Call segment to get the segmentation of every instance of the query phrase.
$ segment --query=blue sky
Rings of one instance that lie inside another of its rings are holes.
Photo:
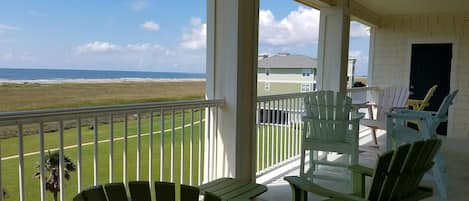
[[[28,0],[0,1],[0,67],[19,68],[48,68],[151,71],[190,72],[205,72],[206,0],[183,1],[179,0],[98,0],[46,0],[42,1]],[[280,52],[289,52],[295,54],[303,54],[316,57],[317,51],[317,31],[319,23],[319,12],[302,6],[291,0],[261,0],[259,48],[260,53],[274,54]],[[357,74],[366,74],[368,49],[368,36],[364,25],[352,24],[351,50],[350,54],[358,59]]]

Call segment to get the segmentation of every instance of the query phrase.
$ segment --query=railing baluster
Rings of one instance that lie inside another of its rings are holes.
[[[161,126],[160,137],[160,181],[164,181],[164,160],[165,162],[164,155],[164,125],[165,121],[164,112],[166,111],[162,110],[160,112],[161,123],[160,128]]]
[[[173,108],[171,111],[171,166],[170,170],[171,174],[171,180],[169,181],[174,182],[175,180],[174,176],[175,172],[174,170],[175,166],[175,111]]]
[[[261,144],[260,137],[260,132],[261,134],[260,125],[260,107],[260,103],[257,102],[256,105],[256,141],[257,147],[256,152],[257,156],[256,161],[256,172],[259,172],[261,168],[260,161],[260,142]]]
[[[205,166],[207,169],[207,173],[208,181],[211,181],[213,178],[213,171],[212,167],[213,160],[212,162],[213,149],[212,151],[213,146],[212,144],[213,142],[211,134],[211,109],[209,105],[206,110],[207,119],[206,124],[207,125],[206,130],[206,140],[205,144],[207,144],[208,145],[204,148],[207,150],[205,155],[207,156],[207,165]]]
[[[24,201],[25,199],[25,192],[24,173],[24,153],[23,134],[23,125],[24,124],[20,123],[18,125],[18,155],[19,169],[18,167],[19,175],[19,191],[20,201]]]
[[[218,107],[214,107],[215,113],[215,115],[213,123],[214,130],[212,132],[214,136],[215,150],[214,155],[215,155],[213,160],[214,166],[215,178],[217,178],[219,177],[218,173],[218,161],[219,157],[218,142],[219,144],[218,137]],[[224,161],[222,161],[220,162],[224,163]],[[222,171],[222,175],[223,173],[225,171]],[[221,176],[226,176],[224,175],[223,175]],[[223,167],[222,169],[224,169]]]
[[[64,170],[65,166],[64,157],[64,141],[63,122],[61,119],[59,122],[59,175],[60,195],[60,199],[61,201],[65,201],[65,181]]]
[[[279,135],[279,131],[280,115],[280,111],[279,113],[280,107],[280,102],[281,101],[277,100],[277,106],[275,106],[275,147],[275,165],[279,165],[278,164],[280,157],[280,148]]]
[[[297,102],[298,102],[297,109],[296,117],[297,125],[296,139],[298,146],[299,144],[299,140],[301,139],[299,139],[301,135],[301,112],[300,107],[301,109],[300,103],[301,99],[299,98],[298,97]],[[297,150],[297,154],[298,154],[300,150],[298,148]]]
[[[44,168],[45,170],[44,164],[45,160],[44,151],[45,147],[44,146],[44,124],[45,123],[41,122],[39,124],[39,149],[40,155],[39,170],[40,176],[39,174],[40,184],[40,195],[41,201],[45,201],[46,199],[46,193],[45,195],[46,190],[45,175]],[[1,186],[0,188],[0,192],[2,190]],[[3,196],[4,195],[0,195],[2,198]],[[1,178],[0,181],[1,183]],[[1,169],[0,171],[1,173]]]
[[[76,125],[77,127],[77,191],[78,193],[81,192],[82,180],[82,140],[81,123],[81,119],[79,118],[78,117]]]
[[[281,130],[280,135],[280,154],[281,152],[280,159],[281,161],[285,160],[285,141],[284,136],[285,138],[285,134],[284,127],[285,129],[284,122],[284,99],[282,99],[281,102],[281,104],[279,108],[280,121],[279,124]]]
[[[202,137],[204,137],[202,127],[202,117],[203,119],[202,110],[202,105],[200,105],[199,108],[199,132],[198,136],[199,140],[198,149],[198,183],[199,185],[203,183],[202,182],[203,178],[207,176],[205,175],[204,177],[203,173],[202,166],[203,161],[202,160]],[[204,160],[206,160],[205,158]]]
[[[153,130],[153,112],[150,112],[149,117],[149,132],[148,130],[149,136],[149,146],[148,163],[149,164],[148,171],[148,181],[153,181],[152,177],[153,167]]]
[[[93,136],[93,149],[94,157],[93,155],[94,166],[93,170],[95,171],[93,173],[94,177],[93,184],[96,185],[98,185],[98,153],[99,155],[98,148],[98,120],[97,116],[94,117],[93,126],[93,131],[94,129]]]
[[[141,114],[139,113],[137,113],[137,140],[136,161],[136,180],[138,181],[140,180],[141,168]]]
[[[181,134],[181,154],[180,171],[180,183],[183,184],[184,184],[184,165],[185,159],[184,155],[185,145],[185,134],[184,130],[185,122],[185,113],[184,109],[182,109],[181,114]]]
[[[1,148],[2,150],[1,142],[0,140],[0,201],[4,201],[3,189],[2,180],[2,153]],[[41,193],[41,201],[44,201],[44,199]]]
[[[271,157],[273,156],[272,143],[270,142],[273,142],[271,136],[272,138],[272,131],[271,126],[272,128],[271,119],[271,114],[272,116],[271,109],[271,103],[272,102],[268,101],[267,114],[267,140],[266,140],[268,152],[267,150],[267,167],[270,167],[271,165]]]
[[[266,147],[266,132],[265,134],[266,126],[266,101],[262,102],[263,106],[262,113],[262,148],[262,169],[263,171],[266,167],[266,152],[267,154]]]
[[[113,116],[111,113],[109,116],[109,183],[112,183],[113,181],[114,157],[113,153],[114,151],[114,137],[113,120]]]
[[[124,117],[123,140],[124,141],[123,144],[123,182],[126,186],[127,184],[128,179],[127,170],[127,165],[128,159],[127,155],[128,147],[128,117],[127,113],[124,113]]]
[[[290,136],[291,138],[290,131],[290,99],[286,99],[285,114],[286,115],[285,118],[286,118],[284,126],[287,134],[286,135],[286,144],[287,148],[286,155],[287,155],[286,159],[290,159],[291,156],[290,155],[291,141]]]
[[[189,185],[193,185],[193,144],[194,126],[194,110],[195,109],[191,108],[190,123],[190,135],[189,152],[190,152],[189,155],[190,159],[189,160]]]

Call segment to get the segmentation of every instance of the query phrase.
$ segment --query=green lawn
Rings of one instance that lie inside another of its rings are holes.
[[[271,125],[258,125],[258,140],[265,153],[259,156],[259,161],[257,170],[271,166],[294,155],[293,150],[298,150],[298,145],[293,144],[293,135],[300,136],[295,128],[287,129],[281,126]],[[153,141],[153,158],[152,181],[160,180],[160,161],[164,160],[164,180],[169,182],[171,167],[170,161],[171,131],[171,118],[169,112],[165,116],[164,148],[165,152],[163,160],[160,156],[161,120],[159,116],[154,116]],[[203,157],[198,159],[200,122],[199,118],[199,111],[195,111],[194,117],[193,169],[190,169],[189,158],[190,152],[189,148],[190,138],[190,112],[185,112],[184,142],[186,146],[184,150],[184,157],[183,180],[185,184],[189,183],[189,174],[192,170],[194,185],[198,183],[198,163],[203,164]],[[6,200],[14,201],[19,200],[18,187],[18,162],[17,158],[2,160],[2,168],[3,184],[8,193]],[[33,178],[39,159],[39,153],[24,157],[25,169],[26,198],[40,198],[39,179]],[[114,182],[122,181],[123,155],[123,140],[119,139],[123,136],[123,121],[116,121],[113,126],[114,130],[114,173],[113,178]],[[137,138],[135,137],[137,128],[137,121],[133,118],[128,121],[128,181],[136,180],[136,162]],[[93,145],[82,145],[82,189],[93,185]],[[149,141],[148,130],[149,120],[146,116],[141,119],[141,131],[142,135],[141,142],[141,180],[148,180],[148,151]],[[175,170],[174,175],[176,183],[180,181],[181,162],[182,122],[181,112],[175,114]],[[109,183],[109,142],[101,142],[99,146],[99,183]],[[1,140],[3,157],[14,156],[18,151],[18,137]],[[24,153],[39,152],[39,135],[24,136]],[[66,181],[66,200],[71,200],[77,192],[77,172],[72,172],[70,181]],[[66,147],[76,145],[77,135],[76,129],[71,128],[64,131],[64,142]],[[58,132],[53,132],[45,134],[45,144],[46,150],[58,147]],[[82,144],[93,142],[93,130],[84,125],[82,129]],[[109,124],[101,124],[98,128],[98,140],[109,140]],[[76,146],[65,150],[65,155],[76,162],[77,154]],[[288,156],[286,151],[282,152],[279,148],[281,143],[286,145],[289,139],[292,143],[290,156]],[[52,194],[47,192],[47,200],[52,200]],[[269,164],[265,159],[270,156]],[[273,156],[278,156],[280,160],[276,160]],[[278,128],[278,138],[275,134]],[[202,124],[203,133],[205,132]]]
[[[171,131],[164,132],[164,148],[165,152],[163,160],[160,157],[160,133],[161,129],[160,124],[161,120],[159,116],[154,116],[153,155],[153,161],[152,180],[159,180],[160,176],[160,161],[164,160],[164,180],[170,181],[170,161]],[[199,139],[199,113],[197,110],[194,115],[193,170],[189,169],[189,158],[190,152],[189,148],[191,127],[187,126],[184,129],[185,134],[184,139],[185,146],[184,153],[185,158],[183,172],[184,183],[189,183],[189,171],[192,171],[194,184],[197,184],[198,162],[200,161],[203,165],[203,158],[198,159]],[[19,200],[18,179],[18,162],[17,158],[6,160],[2,160],[2,169],[3,185],[8,193],[6,200]],[[39,186],[39,179],[33,178],[39,159],[39,154],[24,157],[25,171],[25,190],[28,200],[39,198],[40,193]],[[83,169],[82,176],[82,189],[93,185],[93,145],[84,145],[82,148],[82,165]],[[144,134],[141,139],[141,179],[148,180],[148,154],[149,139],[148,132],[149,118],[142,118],[141,129],[141,133]],[[175,171],[174,173],[175,181],[180,181],[181,176],[180,172],[181,168],[181,135],[182,129],[181,114],[177,113],[175,117],[175,160]],[[99,183],[108,183],[109,179],[109,142],[99,143]],[[123,153],[123,140],[114,140],[114,170],[113,181],[122,181]],[[136,162],[137,138],[133,137],[129,137],[128,142],[128,181],[136,180]],[[16,155],[18,150],[18,138],[11,138],[2,140],[2,156],[5,157]],[[39,151],[39,135],[30,135],[24,137],[24,153],[36,152]],[[76,172],[72,173],[70,181],[66,181],[66,200],[72,200],[73,196],[77,193],[77,179]],[[58,148],[58,133],[54,132],[45,134],[45,143],[46,149]],[[76,145],[76,129],[67,129],[64,133],[64,138],[65,146]],[[93,130],[85,126],[82,129],[82,143],[92,142],[93,138]],[[102,124],[98,128],[99,134],[98,136],[99,140],[104,140],[109,139],[109,125]],[[123,136],[123,122],[114,122],[114,137],[118,138]],[[129,120],[128,125],[128,135],[132,136],[136,135],[137,120]],[[65,155],[69,157],[72,161],[76,161],[77,153],[76,147],[65,150]],[[165,115],[165,130],[171,127],[171,119],[169,113]],[[185,124],[190,124],[190,113],[185,112]],[[52,193],[47,193],[47,200],[52,200]]]

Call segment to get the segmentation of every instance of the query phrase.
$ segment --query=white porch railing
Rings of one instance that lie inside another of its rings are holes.
[[[44,110],[0,113],[0,129],[16,133],[17,137],[2,140],[3,152],[0,145],[0,189],[5,188],[9,195],[7,200],[38,200],[45,201],[51,195],[46,194],[46,177],[48,169],[43,161],[46,157],[46,151],[59,151],[59,168],[60,200],[71,200],[76,193],[81,191],[83,187],[104,183],[120,181],[126,183],[130,180],[155,180],[168,181],[193,185],[198,185],[203,181],[204,157],[204,146],[211,144],[208,137],[212,131],[202,123],[206,119],[210,119],[211,110],[217,111],[224,101],[220,100],[199,100],[171,102],[119,105],[65,109]],[[73,172],[71,182],[65,182],[64,161],[66,156],[76,164],[76,180]],[[31,178],[35,171],[39,172],[40,179]],[[17,174],[13,171],[15,166],[18,168]],[[0,201],[3,201],[3,196],[0,195]],[[37,170],[33,168],[38,163]]]
[[[257,170],[257,175],[260,176],[267,172],[300,156],[301,147],[301,141],[302,123],[301,116],[304,111],[304,97],[310,93],[298,93],[275,95],[257,97]],[[359,102],[369,101],[374,102],[376,98],[376,93],[379,89],[376,87],[360,87],[358,88],[351,88],[347,89],[347,95],[351,97],[354,101]]]
[[[299,156],[300,152],[301,136],[301,131],[302,127],[301,120],[301,116],[304,110],[303,97],[309,93],[295,93],[293,94],[285,94],[279,95],[261,96],[257,98],[257,170],[257,174],[258,176]]]

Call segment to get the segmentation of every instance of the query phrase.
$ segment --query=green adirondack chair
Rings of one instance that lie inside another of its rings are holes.
[[[73,201],[130,201],[128,200],[137,201],[151,201],[151,196],[150,183],[147,181],[131,181],[128,185],[129,190],[130,194],[130,200],[127,194],[124,183],[115,183],[105,184],[103,189],[101,185],[92,187],[88,189],[83,191],[74,197]],[[175,193],[176,191],[174,183],[162,182],[155,182],[156,201],[175,201],[176,197]],[[182,201],[199,201],[199,189],[196,187],[180,184],[180,197]],[[209,200],[216,201],[217,197],[215,196],[209,197]]]
[[[316,178],[321,179],[346,181],[352,184],[352,175],[347,167],[358,164],[358,149],[359,121],[365,114],[351,113],[352,107],[352,99],[339,93],[331,91],[319,91],[304,97],[306,116],[303,117],[304,125],[301,148],[302,148],[301,156],[300,177],[307,178],[311,181]],[[321,174],[318,170],[318,165],[336,167],[345,169],[342,175]],[[345,160],[328,160],[327,156],[329,152],[333,152],[340,153]],[[306,169],[306,158],[307,150],[309,153],[309,169]],[[320,156],[319,151],[326,153]]]
[[[441,122],[447,121],[447,113],[455,98],[458,92],[458,89],[449,94],[442,102],[437,112],[425,111],[403,110],[399,110],[387,114],[387,149],[390,150],[401,144],[414,142],[420,140],[436,138],[436,131]],[[442,152],[437,152],[435,159],[436,163],[431,172],[431,178],[435,183],[442,198],[447,199],[447,177],[445,161]],[[410,121],[418,122],[419,128],[418,130],[413,129],[408,127],[406,123]]]
[[[321,186],[313,183],[304,178],[293,176],[283,178],[289,182],[292,190],[292,201],[306,201],[308,191],[318,195],[329,198],[328,201],[366,201],[386,201],[390,200],[397,201],[412,201],[425,199],[432,195],[432,189],[427,187],[420,186],[420,182],[426,172],[431,169],[434,163],[433,159],[438,150],[441,145],[441,140],[437,139],[430,139],[400,146],[397,150],[390,151],[380,156],[374,169],[356,165],[350,169],[361,176],[359,182],[362,187],[358,194],[344,194]],[[365,196],[365,176],[372,177],[371,186],[367,196]]]

